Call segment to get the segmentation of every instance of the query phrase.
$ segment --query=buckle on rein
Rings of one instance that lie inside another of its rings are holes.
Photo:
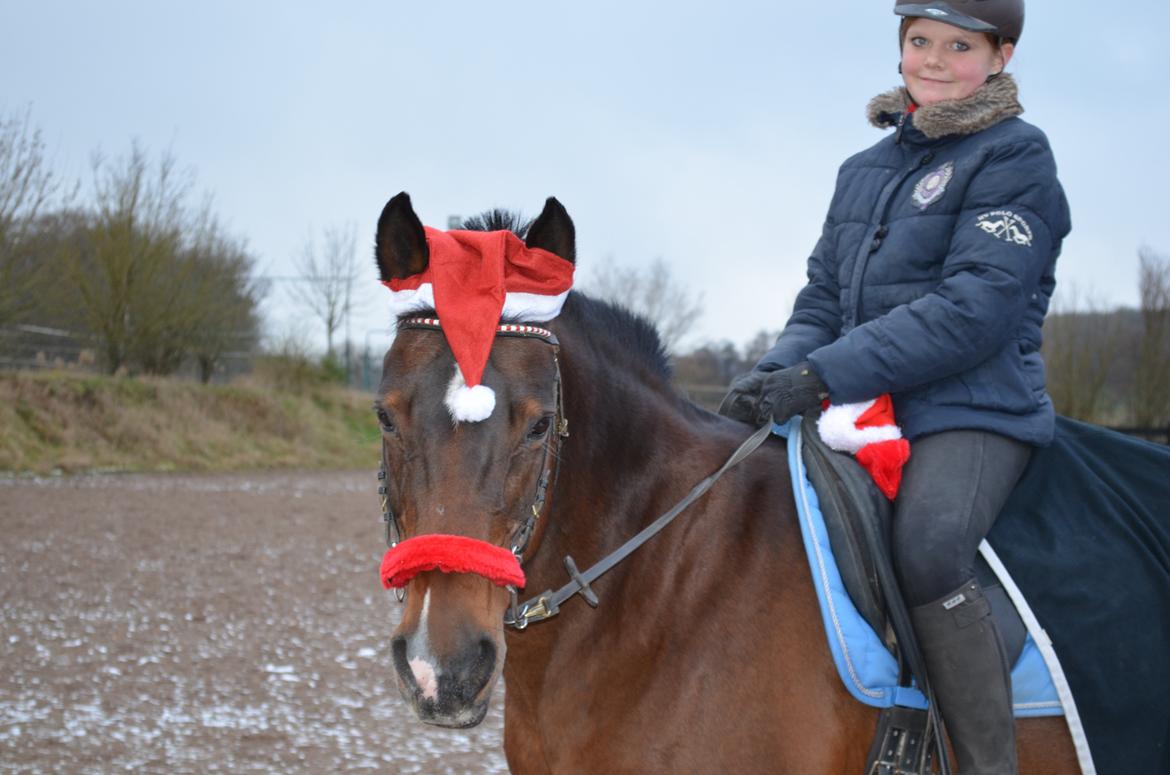
[[[547,590],[533,600],[521,605],[518,600],[518,589],[508,584],[507,589],[511,598],[509,612],[505,617],[504,624],[522,631],[531,623],[545,620],[557,615],[560,610],[552,590]],[[599,599],[579,570],[571,556],[564,556],[563,562],[570,578],[578,585],[574,593],[580,594],[591,607],[598,608]]]

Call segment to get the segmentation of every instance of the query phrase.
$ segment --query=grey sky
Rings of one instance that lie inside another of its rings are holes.
[[[741,344],[759,330],[780,328],[804,279],[804,262],[818,235],[839,162],[882,136],[864,122],[865,103],[899,82],[893,3],[629,2],[552,3],[58,2],[1,0],[0,111],[30,109],[61,171],[85,179],[92,149],[117,157],[135,137],[153,152],[170,148],[182,166],[190,166],[233,232],[246,236],[264,274],[287,275],[305,236],[350,220],[367,252],[377,216],[389,196],[407,189],[425,223],[445,228],[447,217],[499,206],[535,215],[549,194],[560,198],[578,225],[580,280],[607,258],[625,264],[665,258],[681,282],[705,295],[706,311],[689,342],[725,338]],[[1012,65],[1029,119],[1049,133],[1072,208],[1074,228],[1058,267],[1058,281],[1103,304],[1137,304],[1137,249],[1144,244],[1170,255],[1167,130],[1170,125],[1170,49],[1163,40],[1170,12],[1165,0],[1136,0],[1102,11],[1086,0],[1031,0],[1022,44]],[[389,319],[370,261],[352,338],[378,343]],[[298,327],[321,337],[277,285],[266,307],[274,335]]]

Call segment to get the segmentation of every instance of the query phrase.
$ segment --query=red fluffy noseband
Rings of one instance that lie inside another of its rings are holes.
[[[518,588],[525,586],[525,577],[518,560],[509,550],[470,537],[439,534],[427,534],[405,540],[386,552],[381,565],[381,577],[383,585],[387,589],[404,587],[417,573],[437,569],[446,573],[472,573],[482,576],[500,586],[512,585]]]

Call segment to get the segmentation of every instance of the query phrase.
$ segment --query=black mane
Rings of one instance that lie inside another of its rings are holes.
[[[465,230],[480,231],[492,231],[507,230],[512,232],[522,239],[527,235],[528,230],[532,223],[532,219],[526,219],[518,212],[508,211],[499,208],[486,211],[478,215],[464,219],[461,228]]]
[[[579,291],[573,291],[568,296],[562,314],[576,319],[584,332],[597,337],[604,337],[609,344],[616,345],[622,352],[638,356],[645,366],[666,381],[671,380],[673,370],[660,336],[652,322],[645,317],[620,305],[591,297]]]

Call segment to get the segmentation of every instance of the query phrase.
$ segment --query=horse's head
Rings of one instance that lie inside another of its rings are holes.
[[[445,319],[445,289],[437,278],[432,286],[417,279],[447,273],[447,281],[466,285],[484,279],[437,265],[443,260],[429,242],[443,236],[424,229],[404,192],[388,202],[377,225],[376,258],[382,280],[399,296],[428,302],[438,310],[439,325],[401,315],[396,339],[386,355],[375,407],[382,430],[387,502],[405,538],[430,539],[435,556],[421,559],[416,555],[401,623],[392,635],[392,656],[400,691],[424,722],[464,728],[481,722],[504,661],[503,617],[511,597],[500,578],[482,567],[499,555],[452,557],[455,538],[505,555],[525,543],[530,554],[539,543],[545,520],[539,518],[556,460],[560,389],[555,340],[541,337],[495,335],[497,319],[488,331],[490,354],[478,380],[495,404],[467,409],[456,396],[470,397],[467,361],[452,354],[466,344],[454,333],[455,315]],[[575,258],[573,225],[561,204],[550,198],[541,214],[527,229],[523,244],[509,234],[484,235],[513,243],[529,261],[572,262]]]

